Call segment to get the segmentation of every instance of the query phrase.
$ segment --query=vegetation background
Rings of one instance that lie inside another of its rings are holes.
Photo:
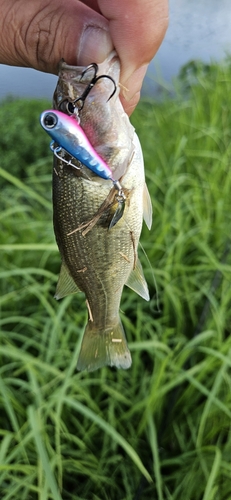
[[[52,223],[51,180],[52,159],[49,150],[49,139],[40,128],[37,117],[50,103],[36,100],[4,100],[0,108],[0,167],[1,187],[0,210],[0,500],[151,500],[231,500],[231,340],[230,333],[231,273],[230,238],[231,216],[231,65],[228,59],[222,66],[191,63],[182,69],[174,97],[163,95],[161,101],[143,100],[132,118],[143,147],[147,181],[154,209],[153,226],[150,232],[144,227],[141,242],[149,260],[140,252],[151,295],[151,303],[146,303],[129,289],[124,290],[121,305],[121,314],[133,359],[132,367],[127,372],[106,368],[90,374],[76,372],[76,362],[86,318],[86,309],[83,296],[68,297],[57,303],[53,298],[61,260],[54,239]]]

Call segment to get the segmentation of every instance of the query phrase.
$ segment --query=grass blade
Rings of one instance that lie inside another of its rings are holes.
[[[50,461],[45,447],[43,441],[42,435],[40,430],[40,426],[38,414],[34,407],[30,406],[28,409],[28,414],[30,425],[32,429],[33,433],[33,437],[38,451],[38,454],[42,464],[46,480],[52,493],[54,500],[62,500],[55,477],[51,468]]]
[[[73,408],[88,418],[98,426],[112,438],[117,444],[121,446],[137,467],[143,475],[147,480],[150,484],[153,481],[152,478],[140,459],[138,455],[132,446],[108,423],[90,409],[85,406],[81,403],[77,401],[72,400],[71,398],[65,397],[63,400],[69,407]]]

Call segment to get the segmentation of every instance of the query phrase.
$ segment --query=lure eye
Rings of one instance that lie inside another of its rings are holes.
[[[47,113],[44,118],[44,126],[48,129],[53,129],[56,125],[58,121],[58,120],[57,116],[53,113]]]

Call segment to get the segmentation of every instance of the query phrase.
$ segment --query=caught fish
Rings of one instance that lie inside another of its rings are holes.
[[[54,155],[53,184],[54,230],[62,261],[61,269],[55,296],[58,299],[80,291],[85,293],[88,312],[88,320],[83,337],[76,369],[92,371],[106,365],[127,369],[132,362],[119,314],[120,301],[124,285],[128,286],[146,300],[149,300],[148,289],[137,253],[143,218],[150,229],[152,218],[152,206],[145,182],[142,152],[138,138],[119,100],[119,79],[120,67],[117,55],[114,51],[102,64],[97,65],[93,64],[86,68],[71,66],[62,61],[59,70],[59,78],[55,92],[53,106],[56,111],[71,115],[71,120],[79,121],[84,133],[95,152],[109,166],[113,181],[118,181],[125,196],[123,207],[116,187],[109,178],[103,178],[74,157],[70,162],[69,154],[63,147],[58,158]]]

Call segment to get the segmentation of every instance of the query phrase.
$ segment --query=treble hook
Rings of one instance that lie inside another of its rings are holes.
[[[95,63],[90,63],[84,70],[81,75],[80,82],[86,73],[86,72],[93,68],[94,70],[94,75],[92,79],[86,88],[81,96],[74,100],[68,102],[67,107],[67,111],[71,114],[77,113],[82,110],[85,102],[85,100],[91,90],[99,79],[106,78],[107,78],[112,81],[114,85],[114,89],[113,91],[107,100],[107,102],[112,98],[115,93],[117,88],[116,84],[114,80],[111,76],[107,75],[103,75],[97,76],[98,69],[98,65]]]
[[[107,101],[107,102],[112,98],[115,93],[117,88],[116,84],[114,80],[111,76],[107,75],[103,75],[97,76],[98,66],[96,63],[90,63],[92,64],[88,65],[82,73],[80,81],[89,69],[94,68],[94,76],[93,78],[86,89],[85,90],[82,96],[81,96],[84,101],[90,91],[99,79],[103,78],[107,78],[112,81],[114,85],[114,89]]]
[[[72,158],[74,161],[74,159],[70,154],[70,160],[66,160],[62,155],[58,153],[66,152],[65,153],[69,154],[65,149],[60,146],[57,145],[56,147],[55,142],[53,139],[50,144],[50,148],[51,150],[58,159],[70,166],[73,167],[78,170],[81,170],[81,168],[72,163]]]

